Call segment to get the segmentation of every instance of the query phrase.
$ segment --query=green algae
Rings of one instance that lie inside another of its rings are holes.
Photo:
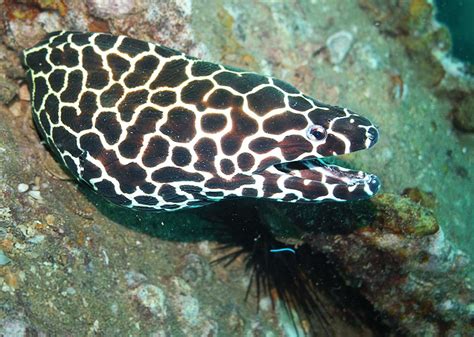
[[[421,237],[435,234],[439,230],[439,226],[431,210],[424,207],[414,202],[409,199],[394,195],[386,194],[382,194],[374,200],[375,205],[377,222],[376,227],[388,229],[394,233],[399,233],[405,235],[413,235]]]

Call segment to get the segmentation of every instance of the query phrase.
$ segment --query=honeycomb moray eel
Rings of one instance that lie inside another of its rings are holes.
[[[203,61],[166,47],[126,37],[99,33],[63,32],[51,33],[44,41],[24,51],[22,56],[32,97],[33,118],[40,133],[51,149],[76,178],[92,187],[96,192],[114,203],[132,208],[152,210],[174,210],[201,206],[227,198],[243,197],[266,198],[289,202],[349,201],[372,197],[381,186],[376,176],[327,164],[319,158],[349,153],[372,147],[378,139],[378,131],[370,121],[344,108],[327,105],[303,94],[291,85],[275,78]]]

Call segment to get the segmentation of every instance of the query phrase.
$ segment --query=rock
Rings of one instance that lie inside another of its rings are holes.
[[[14,102],[10,104],[9,109],[10,113],[15,117],[18,117],[26,115],[26,112],[29,107],[27,106],[30,105],[26,102],[18,100],[19,101],[14,101]]]
[[[7,256],[5,254],[1,249],[0,251],[0,266],[3,266],[11,262],[11,259]]]
[[[455,128],[461,131],[465,132],[474,133],[474,100],[473,93],[467,93],[463,100],[456,104],[452,112],[453,116],[453,124]]]
[[[326,45],[329,51],[331,64],[338,64],[342,62],[348,53],[352,46],[354,40],[353,36],[350,32],[346,31],[340,31],[327,38]]]
[[[439,91],[439,95],[447,100],[451,104],[451,108],[450,115],[454,128],[460,131],[468,133],[474,133],[474,89],[470,88],[457,88],[453,89],[449,89],[444,89]]]
[[[37,16],[36,20],[40,25],[44,31],[48,32],[48,33],[56,31],[61,30],[62,26],[60,22],[60,17],[57,13],[51,12],[42,12]]]
[[[27,191],[28,191],[29,187],[29,185],[24,183],[19,183],[21,184],[18,184],[17,188],[18,192],[23,193]]]
[[[16,83],[15,83],[11,80],[7,78],[0,76],[0,103],[7,104],[14,98],[18,89]]]
[[[412,188],[405,188],[402,193],[402,196],[405,196],[417,203],[418,203],[424,207],[428,208],[433,209],[436,207],[436,198],[433,193],[429,192],[422,191],[422,190],[416,187]]]
[[[212,274],[211,269],[208,262],[200,256],[196,254],[187,254],[184,259],[185,264],[183,269],[181,273],[182,278],[187,282],[192,285],[200,284],[200,283],[209,281]]]
[[[18,94],[20,100],[26,101],[30,101],[31,98],[30,95],[28,88],[26,84],[22,84],[19,89]]]
[[[92,14],[98,18],[105,19],[113,17],[122,16],[132,13],[135,9],[135,1],[123,0],[87,0],[87,6]]]
[[[0,335],[3,336],[13,336],[17,337],[28,336],[28,328],[29,328],[27,323],[23,321],[18,319],[13,318],[11,319],[5,319],[1,321],[0,322]]]
[[[42,202],[43,200],[42,195],[41,197],[41,193],[42,192],[33,190],[28,192],[28,195],[34,199],[39,202]]]
[[[207,320],[204,320],[200,328],[199,332],[199,336],[204,337],[219,336],[219,327],[218,323],[214,320],[210,319],[205,319]]]
[[[441,335],[447,326],[450,333],[459,332],[463,335],[471,335],[472,331],[469,327],[470,319],[468,305],[474,302],[474,297],[469,280],[466,276],[466,269],[470,262],[466,254],[459,250],[447,239],[430,211],[407,199],[392,195],[382,194],[374,199],[376,214],[370,225],[346,234],[315,233],[309,241],[314,249],[323,251],[331,256],[338,264],[348,284],[357,284],[358,289],[377,310],[386,314],[404,331],[410,331],[409,335],[421,335],[424,331],[431,330],[436,335]],[[427,308],[419,311],[420,307]]]
[[[192,326],[196,325],[199,321],[200,306],[199,302],[196,298],[189,295],[180,295],[179,298],[180,305],[182,317],[188,324]]]
[[[59,14],[46,12],[38,15],[32,20],[24,21],[20,19],[16,19],[9,22],[9,32],[8,37],[10,38],[8,42],[9,45],[21,50],[32,46],[44,37],[46,33],[60,29],[61,29]],[[49,27],[50,31],[47,30]]]
[[[446,71],[443,64],[435,54],[446,55],[450,48],[451,44],[451,39],[448,29],[434,20],[434,11],[433,1],[423,0],[416,0],[400,2],[395,4],[389,1],[369,0],[358,0],[359,4],[363,9],[367,11],[377,25],[379,32],[393,38],[397,43],[401,43],[406,49],[412,60],[414,66],[417,70],[417,83],[423,82],[423,83],[433,87],[438,85],[445,75]]]
[[[182,322],[186,327],[190,328],[198,325],[201,321],[200,310],[200,306],[199,302],[192,294],[192,289],[182,278],[174,277],[172,281],[173,290],[170,296],[170,300],[172,304],[174,310],[178,312],[178,320]]]
[[[166,303],[165,305],[166,297],[164,291],[160,288],[154,285],[148,284],[143,284],[136,288],[133,293],[134,297],[141,307],[147,311],[155,318],[161,319],[165,319],[167,312]]]
[[[147,277],[144,275],[140,273],[134,271],[130,271],[125,274],[125,277],[128,289],[134,289],[136,288],[147,281]]]
[[[263,297],[265,298],[261,298],[259,302],[259,309],[264,311],[268,311],[272,309],[272,305],[271,298],[269,297]]]

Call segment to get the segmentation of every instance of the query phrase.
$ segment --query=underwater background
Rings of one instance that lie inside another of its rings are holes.
[[[0,1],[0,304],[0,336],[58,335],[91,336],[462,336],[474,336],[474,292],[473,178],[474,159],[473,1],[437,1],[419,0],[196,1],[186,0],[165,1],[137,0],[37,1]],[[112,32],[162,44],[200,58],[284,79],[317,100],[350,108],[371,120],[380,128],[379,143],[373,148],[342,157],[346,165],[376,174],[382,180],[382,191],[369,201],[307,205],[286,204],[250,199],[223,202],[203,208],[173,213],[137,212],[112,205],[71,179],[44,146],[31,121],[31,101],[18,53],[42,40],[47,33],[60,30]],[[273,253],[269,249],[285,247],[296,251]]]
[[[474,34],[474,25],[471,23],[474,15],[474,2],[470,0],[455,1],[443,0],[436,0],[435,2],[437,10],[436,13],[436,19],[440,22],[446,24],[449,29],[451,34],[452,46],[451,55],[460,60],[470,64],[474,64],[474,40],[472,37]]]

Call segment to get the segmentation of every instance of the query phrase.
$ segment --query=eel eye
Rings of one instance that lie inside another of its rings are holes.
[[[309,127],[307,131],[307,137],[311,140],[313,140],[320,141],[325,139],[327,135],[326,129],[322,126],[318,125],[313,125]]]

